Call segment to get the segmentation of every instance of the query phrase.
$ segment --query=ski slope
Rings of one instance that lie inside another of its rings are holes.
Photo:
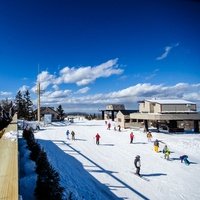
[[[88,121],[84,119],[78,119],[73,124],[66,126],[56,124],[46,127],[35,133],[35,137],[40,145],[44,148],[48,156],[50,162],[59,173],[61,178],[61,183],[65,190],[65,194],[67,197],[71,191],[74,199],[97,200],[125,199],[128,200],[146,199],[157,200],[163,199],[178,200],[182,199],[187,200],[196,200],[200,199],[200,192],[199,188],[200,182],[200,134],[168,134],[152,132],[153,137],[152,142],[148,142],[145,133],[139,129],[127,129],[120,132],[114,130],[114,122],[111,122],[111,130],[107,130],[104,120],[95,121]],[[158,153],[154,152],[153,147],[153,141],[156,139],[160,140],[160,149],[161,151],[166,143],[172,152],[170,156],[170,161],[164,160],[162,152]],[[136,155],[140,155],[141,159],[141,173],[149,182],[134,175],[135,170],[134,163],[134,159]],[[188,166],[180,162],[179,157],[186,153],[192,163]],[[76,141],[68,140],[66,134],[67,129],[75,132]],[[101,135],[99,147],[95,142],[95,136],[97,132]],[[129,141],[129,135],[132,130],[135,136],[132,145]]]

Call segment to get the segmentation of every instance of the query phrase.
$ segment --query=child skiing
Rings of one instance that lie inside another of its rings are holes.
[[[133,143],[134,135],[132,131],[130,134],[130,144],[132,144]]]
[[[99,145],[100,135],[97,133],[95,137],[96,139],[96,144]]]
[[[136,168],[136,173],[135,174],[139,176],[141,176],[140,173],[140,169],[141,165],[140,156],[138,155],[135,157],[134,164]]]

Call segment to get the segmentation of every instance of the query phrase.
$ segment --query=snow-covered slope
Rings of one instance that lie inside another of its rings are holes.
[[[198,200],[200,197],[200,192],[199,188],[200,182],[200,134],[168,134],[152,132],[153,136],[153,141],[156,139],[160,140],[160,151],[166,143],[172,152],[170,156],[170,161],[165,160],[162,153],[156,153],[153,149],[153,142],[148,142],[145,133],[139,129],[135,130],[131,129],[123,130],[120,132],[114,131],[112,123],[111,130],[107,130],[104,120],[96,121],[75,120],[75,122],[68,126],[59,125],[46,127],[35,133],[35,137],[42,146],[44,147],[50,161],[55,168],[60,173],[62,187],[65,187],[67,196],[70,190],[76,199],[97,199],[101,200],[122,199],[132,200],[139,199],[149,199],[156,200],[165,199],[176,200],[183,199]],[[141,174],[150,181],[147,181],[135,176],[134,159],[136,155],[141,155]],[[188,166],[180,162],[179,157],[186,153],[192,163]],[[67,140],[66,133],[67,129],[75,132],[76,141]],[[100,134],[100,146],[96,145],[95,140],[95,136],[97,132]],[[132,145],[129,141],[129,135],[132,130],[135,136]]]

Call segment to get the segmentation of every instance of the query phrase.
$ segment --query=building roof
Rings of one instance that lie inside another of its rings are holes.
[[[154,103],[163,104],[196,104],[194,102],[186,101],[186,100],[172,99],[168,99],[162,100],[164,99],[160,100],[162,99],[159,100],[156,99],[152,100],[146,100],[146,101]]]
[[[135,113],[139,111],[137,110],[120,110],[120,112],[124,115],[130,115],[131,113]]]

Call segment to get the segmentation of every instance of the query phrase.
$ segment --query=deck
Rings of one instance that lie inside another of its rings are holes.
[[[4,134],[0,140],[0,200],[17,200],[19,199],[18,188],[18,143],[17,136],[14,138],[6,138],[5,135],[8,132],[12,131],[16,133],[17,131],[17,115],[15,115],[12,121],[5,130]]]

